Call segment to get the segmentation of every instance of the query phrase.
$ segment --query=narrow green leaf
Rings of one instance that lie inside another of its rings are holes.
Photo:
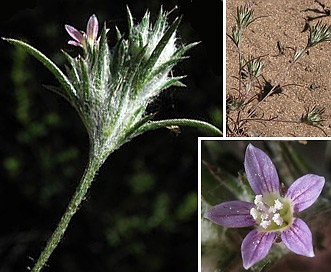
[[[92,89],[90,89],[90,79],[87,65],[85,61],[85,60],[80,57],[79,60],[81,73],[82,75],[82,81],[83,93],[84,99],[85,101],[89,101],[90,95],[90,91],[92,91]]]
[[[132,84],[132,85],[136,87],[131,90],[136,92],[132,95],[136,95],[141,89],[144,81],[145,82],[146,81],[144,77],[143,78],[144,73],[142,68],[145,55],[148,48],[148,44],[141,49],[139,53],[134,60],[131,61],[132,65],[130,67],[128,77]]]
[[[160,88],[160,90],[163,90],[171,86],[182,87],[186,87],[186,85],[179,81],[182,79],[186,77],[187,76],[179,76],[177,77],[173,77],[166,81]]]
[[[168,119],[164,120],[147,122],[138,129],[137,130],[135,136],[141,134],[145,132],[162,128],[169,126],[182,126],[199,128],[209,134],[213,135],[222,136],[222,131],[221,131],[216,127],[206,122],[198,120],[190,119]]]
[[[194,42],[189,44],[188,44],[178,49],[173,55],[174,58],[181,58],[187,51],[196,46],[201,43],[199,42]]]
[[[105,88],[104,84],[108,83],[106,79],[108,78],[107,72],[109,64],[109,50],[107,40],[107,35],[106,37],[107,31],[106,26],[105,24],[101,34],[99,48],[97,55],[96,66],[97,66],[97,70],[94,74],[96,85],[100,90],[106,89]]]
[[[76,96],[76,91],[74,87],[64,73],[59,69],[55,63],[54,63],[48,58],[38,50],[30,45],[22,41],[14,39],[8,38],[1,38],[16,46],[20,46],[42,63],[46,68],[50,70],[64,88],[70,97],[71,96]]]
[[[163,33],[163,32],[165,28],[167,23],[167,19],[165,14],[163,14],[163,9],[161,6],[158,17],[155,23],[154,24],[153,28],[152,35],[159,35],[159,33]]]
[[[128,26],[129,31],[128,38],[130,41],[133,37],[133,31],[132,33],[133,27],[133,19],[132,15],[128,6],[125,8],[127,8],[127,12]]]
[[[174,22],[172,24],[167,30],[164,35],[159,42],[153,51],[149,59],[144,68],[145,74],[148,74],[152,69],[155,65],[165,47],[168,44],[169,40],[174,33],[177,29],[179,25],[181,20],[180,18],[176,18]]]
[[[160,74],[163,74],[168,71],[168,72],[179,62],[184,58],[171,58],[171,59],[163,63],[154,70],[153,69],[152,73],[144,80],[147,81],[147,82],[153,80],[153,78],[157,78]]]
[[[80,79],[80,78],[77,70],[75,61],[69,54],[64,51],[62,51],[62,52],[67,60],[70,64],[71,68],[67,66],[65,66],[68,77],[69,78],[73,81],[72,83],[76,89],[78,85],[79,87]]]
[[[136,133],[138,129],[146,123],[150,121],[154,118],[155,114],[149,114],[144,117],[129,130],[131,131],[127,131],[127,133],[126,134],[128,139],[131,139],[139,135],[140,135],[140,133],[138,134]]]
[[[115,45],[112,50],[111,59],[110,64],[111,74],[116,75],[119,71],[123,70],[121,69],[125,64],[125,58],[126,54],[124,53],[125,49],[125,42],[124,37],[121,37],[117,43]]]

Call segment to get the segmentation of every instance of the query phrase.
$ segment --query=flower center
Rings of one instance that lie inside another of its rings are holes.
[[[250,213],[253,218],[257,223],[257,224],[265,230],[269,231],[278,230],[287,226],[292,223],[293,214],[290,203],[287,199],[281,197],[277,198],[271,197],[270,201],[265,200],[262,195],[256,195],[254,201],[255,207],[250,209]]]

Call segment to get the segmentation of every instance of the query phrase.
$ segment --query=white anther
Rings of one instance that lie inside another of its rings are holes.
[[[272,219],[278,226],[281,226],[283,223],[283,219],[280,215],[279,213],[275,213]]]
[[[263,220],[262,222],[261,220],[260,226],[264,228],[265,229],[266,229],[270,226],[271,222],[270,220]]]
[[[254,204],[257,205],[264,203],[263,202],[263,196],[261,195],[256,195],[254,200]]]
[[[250,209],[250,214],[253,218],[255,221],[258,217],[259,211],[258,213],[257,209],[253,208]]]
[[[274,207],[276,210],[280,210],[283,209],[283,205],[277,198],[275,201]]]

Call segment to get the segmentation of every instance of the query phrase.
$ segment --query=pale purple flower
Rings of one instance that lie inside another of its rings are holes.
[[[265,257],[269,251],[276,238],[280,238],[287,248],[295,253],[309,257],[313,257],[314,255],[311,231],[304,221],[294,216],[296,214],[311,206],[319,196],[325,183],[324,177],[311,174],[304,175],[292,183],[284,196],[280,191],[280,183],[276,169],[270,158],[261,150],[249,144],[246,150],[244,164],[246,175],[252,189],[256,195],[253,203],[241,201],[235,201],[225,202],[212,207],[205,213],[205,217],[215,223],[228,228],[232,228],[256,226],[244,239],[241,246],[241,250],[244,268],[247,269]]]
[[[98,30],[99,25],[98,22],[96,15],[93,14],[89,19],[87,26],[86,33],[82,31],[78,31],[75,27],[69,25],[65,25],[65,28],[68,33],[73,39],[74,40],[69,40],[68,43],[75,46],[79,46],[83,48],[85,50],[87,49],[87,45],[88,43],[91,47],[95,44],[97,40]]]

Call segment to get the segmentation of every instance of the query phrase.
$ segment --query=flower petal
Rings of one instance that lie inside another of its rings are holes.
[[[84,39],[84,37],[82,33],[80,32],[75,28],[69,25],[65,25],[65,28],[68,34],[76,41],[80,43],[83,43]]]
[[[247,147],[245,155],[245,159],[244,163],[246,175],[251,187],[256,195],[260,194],[262,195],[266,193],[272,193],[279,192],[279,180],[276,168],[269,157],[260,149],[255,147],[251,143]]]
[[[252,203],[240,201],[231,201],[229,202],[225,202],[212,207],[205,213],[204,217],[221,226],[231,228],[243,227],[252,226],[256,223],[252,216],[250,214],[250,209],[255,205]]]
[[[282,232],[281,235],[282,240],[289,250],[290,250],[297,254],[303,255],[308,257],[312,257],[316,256],[314,254],[312,240],[312,234],[309,228],[306,223],[302,220],[298,218],[295,218],[293,223],[289,228],[289,229]]]
[[[98,31],[98,21],[96,15],[93,14],[89,19],[87,26],[87,33],[86,31],[87,36],[90,41],[95,41],[97,39]]]
[[[73,40],[69,40],[68,43],[68,44],[79,47],[82,47],[82,44]]]
[[[275,236],[275,232],[259,232],[256,228],[250,232],[248,234],[244,239],[241,246],[241,250],[243,262],[243,268],[248,269],[256,263],[264,258],[268,253],[273,243]]]
[[[322,190],[325,183],[324,177],[319,176],[312,174],[308,174],[299,178],[291,184],[285,196],[291,199],[294,206],[294,213],[299,212],[304,210],[312,205],[316,200],[319,196]]]

